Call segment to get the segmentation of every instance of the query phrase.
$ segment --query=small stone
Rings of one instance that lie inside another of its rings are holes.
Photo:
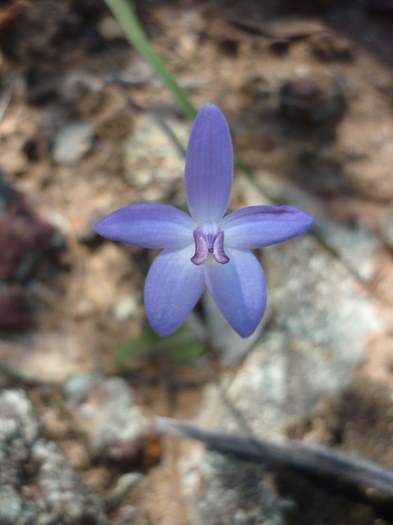
[[[90,390],[93,387],[97,380],[97,376],[91,373],[87,373],[74,376],[64,385],[64,393],[69,400],[76,403],[80,403],[86,400]]]
[[[330,80],[308,76],[288,81],[282,85],[280,92],[280,108],[283,115],[292,121],[309,125],[313,125],[324,124],[338,120],[342,117],[345,109],[345,98],[341,87],[337,82]]]
[[[126,67],[119,71],[114,74],[110,75],[108,81],[122,84],[132,86],[142,86],[148,83],[152,80],[153,76],[152,70],[148,63],[144,60],[135,58],[132,62],[128,63]]]
[[[83,156],[88,153],[92,146],[94,135],[92,128],[88,123],[78,122],[80,123],[72,123],[59,130],[54,140],[53,151],[53,158],[56,163],[70,165],[75,164],[82,159]]]
[[[165,192],[164,194],[162,185],[155,184],[148,187],[141,192],[144,201],[153,203],[158,201],[165,200]]]
[[[199,46],[198,36],[192,31],[184,31],[179,38],[177,44],[178,48],[177,51],[183,60],[193,60],[195,57],[195,53]]]
[[[118,38],[124,38],[124,32],[117,21],[113,16],[105,16],[99,21],[98,29],[102,36],[107,40],[112,40]]]
[[[305,38],[309,38],[311,36],[320,32],[323,28],[323,24],[320,20],[303,17],[286,17],[278,16],[273,19],[267,21],[265,26],[266,30],[274,39],[281,40],[294,41]]]
[[[18,390],[5,390],[0,395],[0,418],[1,422],[0,429],[0,443],[5,442],[10,442],[14,439],[19,439],[22,444],[31,445],[38,435],[38,423],[35,418],[32,406],[30,402],[22,391]],[[16,452],[14,457],[22,458],[25,454]]]
[[[116,320],[120,321],[124,321],[131,318],[137,314],[138,310],[138,302],[135,297],[130,295],[130,296],[122,298],[119,302],[115,307],[114,314]]]

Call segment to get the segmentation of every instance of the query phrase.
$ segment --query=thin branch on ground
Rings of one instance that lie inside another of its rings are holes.
[[[373,499],[371,489],[386,497],[393,498],[393,471],[366,460],[358,459],[332,449],[312,444],[307,444],[296,441],[288,441],[281,444],[275,444],[261,439],[249,438],[227,433],[207,431],[187,422],[178,421],[168,418],[156,417],[156,428],[159,433],[185,437],[205,443],[209,449],[247,461],[264,465],[271,470],[279,470],[285,468],[306,476],[323,481],[328,481],[339,490],[344,486],[361,491],[365,499]]]

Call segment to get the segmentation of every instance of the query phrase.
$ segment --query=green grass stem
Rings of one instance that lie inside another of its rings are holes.
[[[137,16],[133,0],[106,0],[106,2],[131,43],[141,54],[145,58],[152,68],[161,79],[163,83],[171,93],[175,99],[184,115],[190,119],[195,118],[196,110],[183,87],[179,85],[174,77],[168,70],[164,63],[152,46]]]

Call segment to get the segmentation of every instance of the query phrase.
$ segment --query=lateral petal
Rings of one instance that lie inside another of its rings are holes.
[[[118,209],[94,225],[93,229],[102,237],[127,244],[156,249],[165,248],[173,249],[183,247],[193,242],[192,235],[194,224],[190,216],[175,207],[161,204],[134,204]]]
[[[314,221],[313,217],[309,215],[297,208],[289,206],[250,206],[238,210],[230,214],[224,218],[223,225],[225,233],[225,245],[239,249],[250,249],[267,246],[279,243],[303,234],[308,230]]]
[[[247,337],[252,334],[261,320],[266,307],[266,288],[263,270],[257,258],[249,251],[231,249],[227,251],[230,261],[225,264],[220,264],[214,261],[210,261],[204,265],[206,285],[222,314],[235,331],[242,337]]]
[[[183,324],[203,292],[205,288],[203,268],[194,264],[190,260],[195,249],[192,245],[182,249],[173,251],[165,251],[158,255],[151,266],[146,279],[144,291],[144,299],[147,316],[151,326],[160,336],[167,336],[173,333]]]

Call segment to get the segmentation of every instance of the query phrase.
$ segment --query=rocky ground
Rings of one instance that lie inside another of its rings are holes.
[[[190,126],[142,58],[129,45],[102,1],[14,0],[0,4],[0,280],[0,524],[59,524],[256,525],[329,524],[382,525],[393,523],[392,505],[370,505],[283,471],[278,474],[207,451],[199,444],[156,435],[151,417],[155,414],[191,420],[202,427],[241,433],[245,430],[228,403],[246,419],[249,432],[276,441],[289,437],[322,444],[393,468],[393,323],[393,97],[393,4],[390,0],[246,1],[138,2],[138,12],[155,47],[197,106],[209,101],[219,103],[231,123],[237,155],[251,167],[252,176],[237,171],[232,206],[265,202],[292,203],[316,215],[316,227],[307,237],[259,252],[267,274],[270,294],[267,318],[257,336],[245,343],[228,331],[208,302],[204,307],[216,324],[207,328],[220,355],[213,357],[187,332],[165,344],[148,333],[141,299],[144,274],[155,254],[99,240],[89,226],[99,217],[128,202],[161,201],[183,206],[183,152]]]

